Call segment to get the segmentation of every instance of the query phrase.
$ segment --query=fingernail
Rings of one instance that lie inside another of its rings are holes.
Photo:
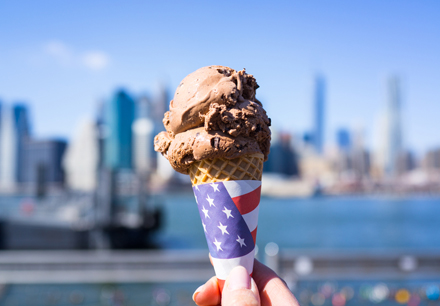
[[[201,285],[201,286],[197,288],[192,297],[193,301],[196,302],[197,295],[203,290],[204,285]]]
[[[245,289],[250,289],[251,287],[251,278],[247,271],[244,267],[240,266],[238,266],[233,269],[230,273],[228,280],[229,285],[228,285],[230,290]]]

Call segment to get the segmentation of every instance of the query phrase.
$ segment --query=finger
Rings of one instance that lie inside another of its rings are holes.
[[[262,306],[279,305],[290,305],[297,306],[299,305],[296,299],[286,284],[276,273],[266,266],[262,264],[257,260],[254,261],[253,277],[258,287]]]
[[[269,281],[275,278],[278,278],[278,275],[272,270],[263,264],[261,263],[256,259],[254,261],[253,273],[253,277],[259,289],[260,288],[261,289],[265,287]]]
[[[218,283],[217,278],[214,276],[203,285],[198,288],[193,295],[193,299],[196,304],[200,306],[210,306],[219,305],[221,300],[221,296]]]
[[[260,300],[257,286],[255,282],[249,275],[246,269],[241,266],[239,266],[232,269],[225,283],[222,295],[222,306],[260,306]]]

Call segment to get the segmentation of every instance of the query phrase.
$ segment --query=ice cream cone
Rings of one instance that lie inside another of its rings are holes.
[[[244,266],[252,275],[259,208],[263,162],[267,160],[270,148],[271,133],[270,129],[271,121],[261,103],[256,97],[256,89],[259,87],[254,77],[244,70],[238,71],[225,66],[213,65],[200,68],[187,76],[180,83],[170,104],[169,110],[164,115],[163,121],[166,131],[161,132],[154,138],[154,149],[165,156],[173,168],[180,173],[190,175],[192,184],[214,268],[221,287],[232,269],[238,265]]]
[[[216,158],[199,161],[190,166],[189,172],[201,219],[210,252],[211,258],[221,289],[230,271],[237,265],[243,265],[252,275],[254,257],[261,187],[261,180],[264,158],[263,154],[252,154],[233,159]]]

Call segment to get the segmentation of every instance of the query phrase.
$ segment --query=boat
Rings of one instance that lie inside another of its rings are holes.
[[[128,186],[138,188],[124,188],[118,181],[127,174],[106,170],[101,170],[99,176],[99,182],[97,190],[90,194],[83,194],[67,193],[61,196],[40,198],[36,197],[24,199],[20,205],[20,213],[6,216],[0,218],[0,250],[22,250],[87,249],[136,249],[155,248],[151,238],[161,226],[163,213],[159,205],[153,205],[148,193],[144,192],[145,181],[140,182],[138,177],[131,175]]]

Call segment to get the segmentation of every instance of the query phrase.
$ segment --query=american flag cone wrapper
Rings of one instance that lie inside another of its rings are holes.
[[[258,217],[261,187],[261,181],[249,180],[243,180],[241,181],[229,181],[208,183],[193,186],[193,189],[212,261],[216,275],[222,288],[225,280],[233,268],[240,265],[246,268],[250,275],[252,274],[254,259],[256,237],[258,222]]]
[[[193,184],[193,189],[214,269],[222,290],[225,281],[231,270],[238,265],[245,267],[250,275],[252,274],[254,259],[259,207],[261,191],[261,179],[263,159],[262,155],[258,154],[253,156],[247,156],[233,160],[217,159],[205,161],[203,165],[189,171]],[[234,169],[228,169],[228,165],[233,165]],[[240,180],[236,178],[245,178]]]

